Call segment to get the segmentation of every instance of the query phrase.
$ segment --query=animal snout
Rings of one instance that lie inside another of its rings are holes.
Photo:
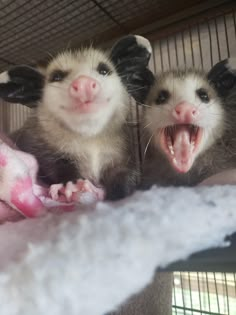
[[[98,81],[90,77],[86,76],[80,76],[74,80],[71,84],[69,88],[69,92],[72,97],[80,101],[81,103],[93,101],[94,99],[97,95],[100,90],[100,85]]]
[[[175,120],[179,123],[187,123],[185,124],[191,123],[198,117],[199,113],[199,111],[197,107],[190,103],[186,102],[182,102],[178,104],[177,104],[174,109],[172,113]]]

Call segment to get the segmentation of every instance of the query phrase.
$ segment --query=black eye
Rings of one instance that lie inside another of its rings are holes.
[[[202,102],[207,103],[210,101],[209,95],[208,94],[206,90],[202,88],[201,88],[197,90],[196,89],[196,93],[198,97],[199,97]]]
[[[55,70],[50,74],[49,78],[49,82],[59,82],[63,81],[63,80],[68,74],[68,72],[66,71],[59,70]]]
[[[97,69],[96,69],[98,73],[104,76],[106,75],[110,75],[112,72],[108,65],[102,62],[100,62],[97,67]]]
[[[157,105],[165,103],[170,97],[170,93],[166,90],[161,90],[158,95],[155,101],[155,102]]]

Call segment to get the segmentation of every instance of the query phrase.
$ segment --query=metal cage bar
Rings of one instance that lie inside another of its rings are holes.
[[[236,285],[235,278],[235,274],[217,273],[193,273],[177,272],[174,273],[173,296],[173,314],[182,315],[195,315],[204,314],[227,315],[236,314],[236,308],[235,289]]]

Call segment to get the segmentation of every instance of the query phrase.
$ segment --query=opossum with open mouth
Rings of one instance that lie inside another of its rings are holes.
[[[236,80],[235,65],[232,69],[233,60],[230,59],[215,65],[209,73],[193,69],[185,70],[168,71],[158,76],[151,90],[146,102],[143,124],[143,129],[145,133],[144,154],[144,170],[142,186],[147,188],[153,184],[166,185],[195,185],[209,177],[222,171],[236,167]]]
[[[142,102],[151,83],[152,77],[149,73],[147,66],[151,53],[151,46],[148,40],[140,36],[134,36],[130,35],[123,38],[116,43],[109,54],[94,48],[83,49],[75,51],[66,51],[53,58],[46,68],[43,74],[32,68],[25,66],[18,66],[3,74],[0,79],[0,96],[9,102],[19,102],[30,107],[36,107],[35,113],[26,122],[23,127],[12,135],[12,139],[21,150],[31,153],[37,158],[39,165],[39,179],[49,185],[53,185],[52,193],[57,199],[57,194],[64,189],[63,184],[69,183],[67,197],[71,199],[71,181],[80,180],[79,189],[96,191],[95,186],[104,188],[107,199],[119,199],[131,193],[136,185],[136,172],[133,162],[127,119],[130,105],[130,95],[134,96],[136,100]],[[81,187],[81,179],[84,180]]]

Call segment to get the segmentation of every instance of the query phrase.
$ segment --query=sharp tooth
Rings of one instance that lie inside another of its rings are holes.
[[[167,140],[167,144],[170,152],[172,156],[173,154],[174,156],[174,151],[172,143],[170,136],[168,136]]]
[[[176,158],[173,158],[173,161],[176,165],[177,163],[177,162]]]
[[[170,147],[169,148],[171,155],[174,155],[174,151],[172,146]]]

